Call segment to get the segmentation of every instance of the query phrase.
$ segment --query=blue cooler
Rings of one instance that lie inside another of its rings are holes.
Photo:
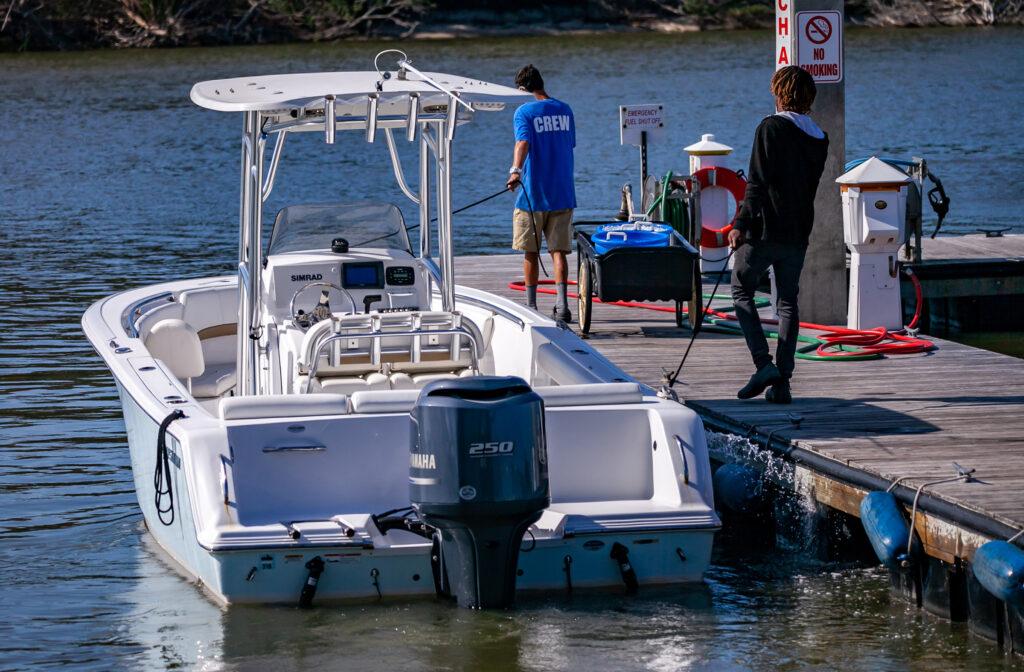
[[[601,225],[591,237],[591,241],[597,254],[602,255],[614,250],[627,247],[668,247],[671,234],[673,230],[671,226],[662,224],[635,222],[637,223],[621,223]]]

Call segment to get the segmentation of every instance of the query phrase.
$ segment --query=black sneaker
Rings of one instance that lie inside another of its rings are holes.
[[[790,384],[788,380],[784,380],[774,384],[767,390],[765,397],[769,403],[782,404],[788,404],[792,403],[792,396]]]
[[[562,321],[567,324],[572,323],[572,316],[570,311],[567,307],[561,308],[555,306],[552,310],[552,315],[553,319]]]
[[[758,396],[764,392],[766,388],[783,380],[781,373],[773,363],[770,363],[765,366],[753,374],[747,384],[737,392],[738,399],[750,399]]]

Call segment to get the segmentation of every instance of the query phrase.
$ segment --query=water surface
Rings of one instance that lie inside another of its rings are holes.
[[[885,576],[877,569],[820,563],[798,548],[760,553],[727,538],[718,546],[706,586],[648,591],[633,599],[613,594],[526,599],[514,612],[476,615],[426,601],[323,608],[306,613],[289,608],[219,608],[169,568],[163,555],[148,545],[135,499],[123,426],[112,380],[79,331],[78,320],[89,303],[125,288],[173,279],[228,273],[236,250],[239,118],[196,109],[186,98],[192,82],[209,78],[283,71],[368,68],[378,45],[360,44],[0,56],[0,306],[0,667],[275,669],[682,669],[999,669],[1013,665],[990,644],[890,597]],[[744,165],[752,129],[769,108],[771,36],[765,33],[540,38],[413,43],[409,52],[419,65],[506,82],[524,61],[535,62],[548,79],[550,92],[574,105],[578,123],[578,187],[583,217],[616,210],[618,185],[637,178],[637,150],[618,146],[615,111],[621,102],[663,102],[671,114],[666,143],[651,148],[652,171],[684,170],[680,148],[709,131],[736,148],[734,167]],[[954,198],[948,231],[969,231],[978,226],[1009,226],[1022,233],[1016,185],[1024,180],[1024,134],[1019,113],[1024,89],[1024,30],[851,31],[847,54],[849,155],[927,156]],[[339,144],[326,149],[318,137],[292,138],[268,212],[293,202],[378,198],[404,203],[390,176],[385,149],[339,133]],[[511,113],[483,115],[457,138],[456,206],[501,188],[510,159]],[[499,199],[455,219],[458,252],[501,252],[508,245],[510,200]]]

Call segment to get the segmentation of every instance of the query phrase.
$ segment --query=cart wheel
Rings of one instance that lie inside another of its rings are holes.
[[[589,334],[591,326],[593,300],[592,293],[592,276],[589,262],[581,258],[578,268],[577,278],[578,308],[578,314],[580,330],[581,334]]]
[[[682,328],[684,323],[683,301],[675,300],[675,320],[677,327]]]

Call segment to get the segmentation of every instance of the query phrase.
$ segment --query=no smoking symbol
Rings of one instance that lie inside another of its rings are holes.
[[[810,18],[805,27],[805,35],[813,44],[823,44],[828,41],[832,34],[832,25],[829,19],[823,16],[820,15]]]

